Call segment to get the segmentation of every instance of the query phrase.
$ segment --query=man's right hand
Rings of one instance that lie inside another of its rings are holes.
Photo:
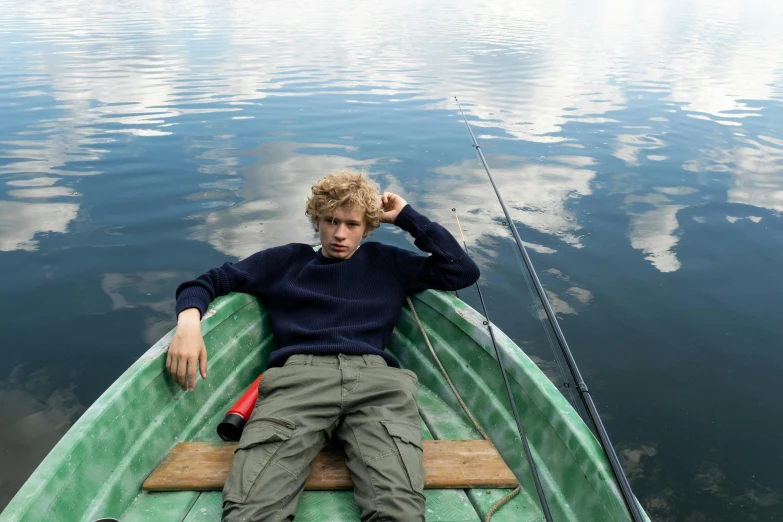
[[[207,352],[201,332],[199,310],[195,308],[189,308],[179,313],[177,329],[169,347],[166,363],[166,368],[183,390],[194,391],[196,382],[196,367],[200,366],[200,372],[203,379],[207,379]]]

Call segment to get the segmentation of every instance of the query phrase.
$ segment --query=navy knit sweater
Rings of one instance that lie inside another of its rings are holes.
[[[347,261],[327,258],[308,245],[295,243],[263,250],[237,263],[227,263],[179,286],[177,290],[176,314],[188,308],[197,308],[203,315],[212,299],[233,292],[241,292],[257,296],[267,308],[278,349],[272,353],[267,367],[282,366],[287,358],[294,354],[334,355],[339,353],[351,355],[370,354],[380,355],[392,366],[399,367],[399,363],[389,354],[383,351],[398,320],[406,295],[429,289],[454,290],[469,286],[479,279],[479,269],[448,231],[406,205],[393,223],[411,234],[417,247],[432,255],[424,257],[410,251],[376,242],[365,242]]]

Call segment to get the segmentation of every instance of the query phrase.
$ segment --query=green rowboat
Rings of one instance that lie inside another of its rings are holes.
[[[220,521],[222,497],[219,491],[142,492],[141,484],[177,443],[185,441],[219,441],[215,428],[240,394],[261,373],[275,344],[265,309],[258,300],[245,294],[232,294],[214,301],[202,321],[202,330],[209,354],[209,377],[191,393],[182,392],[165,370],[166,353],[173,331],[166,335],[138,360],[87,410],[44,460],[0,515],[0,521],[91,521],[111,516],[125,522],[172,521]],[[498,347],[502,350],[520,414],[555,522],[587,522],[628,521],[629,516],[602,447],[573,408],[534,363],[506,336],[495,328]],[[413,297],[415,308],[443,365],[471,411],[520,482],[522,491],[492,516],[493,521],[537,521],[544,520],[483,317],[460,300],[445,292],[427,291]],[[419,402],[424,438],[460,440],[481,438],[459,405],[433,359],[411,312],[405,309],[388,348],[404,366],[416,372],[420,379]],[[427,521],[479,521],[509,490],[430,490],[426,490]],[[306,491],[301,495],[296,521],[357,521],[360,515],[351,491]]]

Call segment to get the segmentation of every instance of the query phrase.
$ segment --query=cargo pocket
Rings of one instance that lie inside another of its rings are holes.
[[[281,445],[292,436],[296,426],[289,422],[277,419],[263,418],[250,421],[244,429],[240,440],[235,450],[235,454],[229,474],[227,478],[223,492],[223,500],[243,504],[259,476],[278,450]]]
[[[381,421],[397,447],[411,486],[416,493],[423,494],[424,485],[423,458],[423,453],[421,433],[421,428],[410,424],[387,421]]]

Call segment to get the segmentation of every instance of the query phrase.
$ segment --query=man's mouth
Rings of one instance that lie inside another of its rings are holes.
[[[333,250],[342,251],[347,249],[347,246],[343,245],[332,244],[331,246]]]

